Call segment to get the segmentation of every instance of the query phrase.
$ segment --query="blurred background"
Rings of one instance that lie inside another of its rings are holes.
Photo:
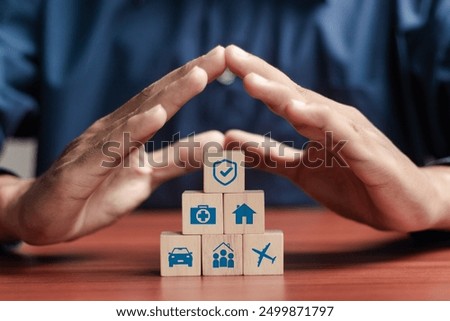
[[[2,149],[0,155],[0,167],[7,168],[12,171],[25,178],[29,178],[34,176],[35,170],[37,147],[37,143],[35,139],[29,138],[11,138],[6,140],[5,144]]]

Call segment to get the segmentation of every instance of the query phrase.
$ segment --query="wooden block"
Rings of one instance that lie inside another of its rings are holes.
[[[224,194],[224,233],[227,234],[265,233],[265,215],[264,192],[265,191],[259,190],[254,191],[246,191],[243,193],[236,193]]]
[[[162,232],[160,236],[160,256],[161,276],[197,276],[201,275],[201,235],[183,235],[179,232]]]
[[[245,154],[239,150],[223,150],[225,151],[211,152],[206,152],[203,159],[204,165],[204,192],[209,193],[230,193],[243,192],[245,189]]]
[[[202,267],[203,275],[242,275],[243,271],[242,266],[243,262],[242,251],[242,235],[223,235],[202,235]]]
[[[198,191],[185,191],[182,195],[182,234],[223,234],[223,196],[219,193],[205,193]]]
[[[243,245],[244,267],[244,275],[280,275],[284,273],[284,241],[283,232],[279,230],[268,230],[263,234],[247,234],[243,235]]]

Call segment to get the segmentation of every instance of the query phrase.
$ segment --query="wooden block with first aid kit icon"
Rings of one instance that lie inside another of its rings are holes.
[[[200,235],[205,234],[223,234],[223,196],[219,193],[205,193],[198,191],[185,191],[182,195],[182,234],[196,234]]]

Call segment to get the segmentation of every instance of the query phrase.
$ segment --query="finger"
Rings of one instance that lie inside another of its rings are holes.
[[[169,119],[184,105],[191,99],[202,91],[207,84],[207,75],[205,71],[198,67],[194,67],[187,75],[173,82],[162,90],[156,95],[147,99],[136,112],[144,112],[152,108],[156,104],[162,105],[165,110],[167,115],[167,119]]]
[[[194,67],[187,75],[169,85],[156,98],[152,97],[142,104],[129,119],[125,118],[104,129],[90,139],[93,141],[91,147],[79,157],[72,160],[76,167],[97,165],[87,169],[87,173],[97,176],[106,174],[108,169],[117,166],[124,157],[128,154],[129,150],[124,147],[127,142],[132,144],[136,143],[143,144],[159,130],[165,123],[172,116],[191,98],[201,91],[206,84],[207,80],[205,73],[201,68]],[[157,104],[155,107],[154,100],[162,103],[165,105]],[[112,158],[109,161],[105,156]],[[117,128],[112,128],[114,124]]]
[[[171,72],[156,82],[144,89],[141,93],[147,96],[151,96],[156,93],[163,89],[171,83],[183,77],[191,71],[194,67],[198,67],[204,70],[208,77],[208,82],[212,81],[218,77],[224,72],[226,67],[225,62],[225,49],[221,46],[217,46],[205,55],[192,60],[181,67]]]
[[[207,80],[205,73],[202,69],[194,67],[186,76],[173,83],[163,90],[157,98],[149,98],[134,114],[131,118],[125,118],[109,126],[105,129],[99,131],[96,135],[89,137],[92,134],[88,132],[85,137],[88,137],[79,150],[70,147],[65,153],[61,161],[66,170],[66,175],[76,180],[80,179],[84,180],[83,187],[87,183],[92,186],[100,182],[95,180],[100,178],[107,174],[111,168],[116,168],[128,154],[130,150],[124,144],[143,144],[159,130],[165,123],[172,116],[191,98],[202,90],[206,84]],[[164,102],[165,106],[160,105],[154,106],[153,100]],[[81,171],[87,174],[80,177],[75,174]],[[87,180],[86,176],[91,177],[91,180]],[[90,147],[85,145],[90,143]]]
[[[262,59],[245,51],[242,49],[234,45],[230,45],[225,50],[225,58],[228,68],[234,73],[241,78],[243,78],[252,72],[260,75],[265,78],[281,83],[295,90],[297,86],[289,77],[279,70]]]
[[[310,137],[315,137],[318,144],[314,145],[317,151],[329,153],[326,157],[332,156],[328,166],[340,166],[346,168],[350,168],[357,177],[368,186],[378,187],[387,181],[390,173],[396,172],[400,163],[406,167],[415,166],[395,146],[391,141],[374,126],[358,111],[354,109],[346,110],[352,116],[346,115],[327,105],[302,103],[294,100],[286,106],[286,117],[299,132],[310,134]]]
[[[344,107],[334,102],[332,107],[328,104],[320,104],[312,102],[304,102],[304,98],[301,93],[275,81],[264,78],[257,74],[251,73],[244,78],[244,85],[246,89],[252,97],[262,100],[274,112],[289,121],[297,130],[301,134],[311,139],[323,141],[324,137],[324,133],[328,131],[333,131],[338,139],[344,139],[353,136],[352,130],[361,125],[353,121],[356,117],[359,123],[367,124],[362,117],[357,117],[356,112],[352,112],[350,107]]]
[[[246,156],[246,163],[248,168],[257,168],[293,179],[297,174],[298,168],[302,161],[303,151],[291,147],[281,143],[267,136],[263,136],[246,132],[239,130],[230,130],[226,132],[225,137],[224,145],[226,149],[232,149],[239,148],[245,152]]]
[[[295,111],[295,106],[292,104],[304,104],[304,98],[298,91],[294,90],[283,84],[276,81],[270,80],[254,73],[249,73],[244,79],[244,85],[246,89],[251,96],[264,102],[273,112],[289,121],[297,130],[301,134],[311,139],[318,139],[323,137],[323,131],[326,129],[322,122],[318,121],[318,117],[310,118],[304,117],[305,114]],[[311,110],[309,114],[314,114]]]
[[[106,124],[110,124],[127,116],[135,110],[151,97],[157,94],[162,90],[169,86],[174,82],[184,77],[192,71],[196,67],[201,68],[207,74],[207,82],[211,82],[223,73],[226,67],[225,65],[224,50],[223,46],[217,46],[205,55],[195,59],[173,71],[144,89],[138,94],[132,98],[121,107],[112,113],[106,116],[100,121],[104,127]]]
[[[250,73],[244,79],[244,86],[251,96],[261,100],[266,104],[276,113],[289,121],[298,132],[310,139],[322,142],[325,140],[327,132],[332,133],[333,141],[336,144],[342,141],[347,141],[351,142],[345,150],[351,159],[369,159],[375,149],[385,153],[388,148],[392,153],[393,146],[391,142],[359,111],[355,108],[343,105],[328,99],[317,103],[316,100],[305,99],[302,94],[278,82],[264,78],[254,73]]]
[[[84,213],[85,217],[81,220],[84,225],[81,229],[86,233],[91,233],[98,229],[111,224],[119,218],[133,210],[147,198],[151,193],[151,175],[152,169],[149,164],[147,158],[147,154],[143,146],[132,150],[120,167],[115,168],[113,172],[95,191],[90,197],[89,203],[92,205],[86,208],[90,209]]]
[[[71,143],[52,168],[55,175],[63,175],[63,180],[72,182],[73,185],[79,187],[79,197],[82,198],[84,194],[89,195],[91,189],[96,187],[103,180],[106,175],[119,166],[125,158],[133,149],[138,148],[152,136],[165,124],[167,117],[165,109],[161,106],[156,106],[148,111],[134,116],[129,119],[120,126],[101,138],[97,137],[90,139],[83,139],[83,136]]]
[[[373,146],[388,146],[392,144],[386,144],[384,136],[356,109],[333,102],[327,104],[311,102],[305,102],[302,94],[278,82],[264,78],[251,72],[244,79],[244,85],[250,95],[263,101],[276,113],[289,121],[300,134],[312,140],[320,142],[324,147],[333,150],[334,146],[346,146],[338,151],[350,161],[358,161],[371,159],[375,150]],[[329,147],[324,144],[328,137]]]
[[[240,77],[243,78],[252,73],[257,74],[267,79],[284,85],[303,96],[303,101],[308,101],[320,103],[329,103],[333,101],[315,92],[302,87],[297,84],[281,71],[260,58],[245,51],[234,45],[230,45],[225,50],[225,59],[229,69],[234,73]]]
[[[262,101],[275,113],[283,117],[286,117],[286,108],[289,102],[293,99],[304,101],[304,98],[301,93],[280,82],[267,79],[255,73],[250,73],[244,77],[243,82],[245,88],[249,94],[251,96]]]
[[[152,185],[154,189],[161,184],[171,179],[202,168],[203,164],[203,154],[206,150],[215,151],[223,149],[224,135],[218,131],[210,131],[195,135],[191,135],[170,146],[157,151],[149,155],[149,159],[153,169],[152,176]]]

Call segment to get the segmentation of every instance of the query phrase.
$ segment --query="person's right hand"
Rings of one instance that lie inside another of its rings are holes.
[[[141,148],[130,152],[118,147],[115,159],[111,160],[103,151],[106,142],[123,142],[123,133],[129,133],[131,141],[144,143],[149,139],[189,100],[203,90],[208,83],[223,73],[225,67],[224,48],[219,46],[204,56],[198,58],[177,69],[143,90],[117,110],[97,121],[67,147],[64,152],[42,176],[32,180],[23,180],[10,176],[0,177],[0,241],[21,240],[33,244],[51,244],[75,239],[109,225],[138,206],[160,184],[170,179],[183,174],[192,168],[183,168],[173,154],[173,150],[168,154],[169,164],[163,167],[153,166],[141,158],[147,156]],[[223,135],[217,131],[195,136],[200,145],[212,141],[223,144]],[[180,153],[180,161],[187,161],[191,155]],[[159,151],[151,158],[160,158],[163,152]],[[103,166],[113,161],[118,166]],[[128,162],[130,166],[124,167],[123,162]],[[201,147],[197,150],[201,155]]]

